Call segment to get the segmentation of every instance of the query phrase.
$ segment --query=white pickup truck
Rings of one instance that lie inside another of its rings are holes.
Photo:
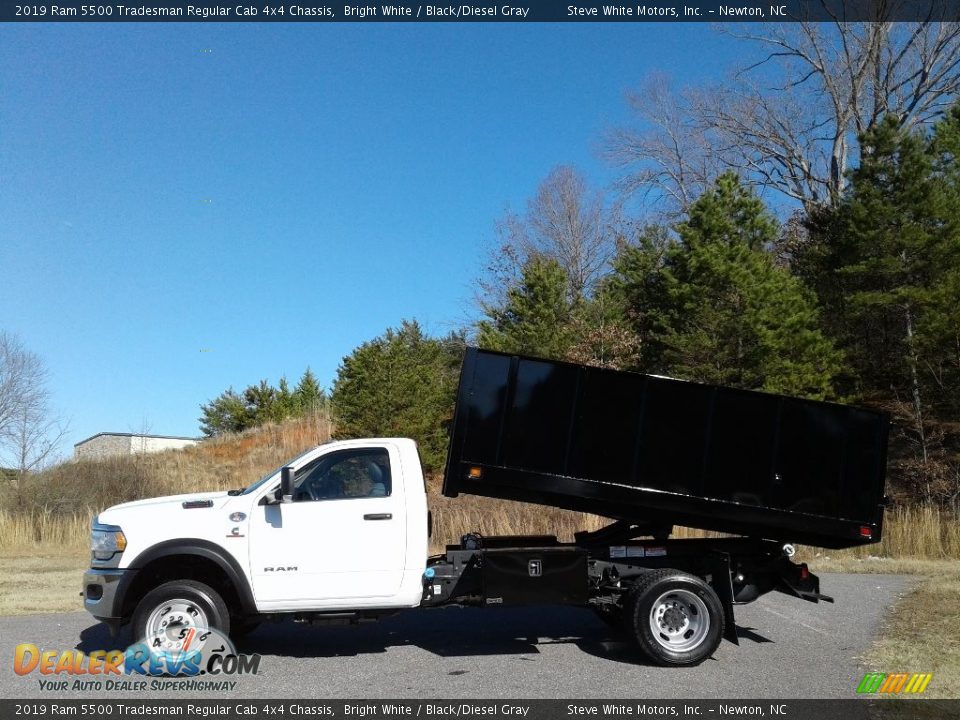
[[[132,619],[136,637],[156,632],[168,617],[186,611],[191,623],[239,634],[255,617],[276,612],[390,610],[417,606],[421,603],[428,538],[428,515],[423,477],[415,443],[407,439],[378,439],[330,443],[305,453],[241,491],[202,493],[149,499],[117,505],[99,514],[92,529],[92,567],[84,577],[85,605],[94,616],[111,623]],[[280,496],[282,473],[295,475],[295,486],[287,497]],[[167,614],[155,612],[169,606]]]
[[[454,604],[488,606],[563,604],[588,607],[629,635],[655,664],[690,666],[711,655],[722,638],[737,641],[732,607],[775,589],[809,601],[829,600],[805,565],[791,563],[789,539],[817,537],[837,547],[878,541],[882,519],[845,521],[715,499],[706,488],[699,495],[646,487],[633,474],[617,482],[615,459],[638,457],[638,445],[620,442],[588,453],[591,436],[624,437],[623,428],[599,426],[600,420],[621,425],[625,422],[610,404],[631,400],[609,382],[646,377],[471,350],[464,361],[443,491],[450,496],[466,492],[596,512],[617,520],[609,526],[565,543],[552,536],[486,537],[470,532],[440,555],[428,556],[431,523],[423,473],[415,443],[410,439],[386,438],[331,442],[308,451],[244,489],[139,500],[106,509],[93,522],[91,567],[83,577],[84,607],[114,630],[131,623],[134,639],[163,636],[173,643],[186,627],[214,628],[237,639],[264,621],[286,618],[309,622],[361,622],[406,609]],[[739,534],[743,537],[670,539],[671,519]],[[558,412],[559,384],[550,385],[550,371],[575,383],[573,406]],[[678,393],[705,387],[684,383]]]

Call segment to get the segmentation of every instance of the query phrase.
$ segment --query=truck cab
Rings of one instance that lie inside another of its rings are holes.
[[[428,546],[428,516],[424,479],[415,442],[400,437],[329,442],[300,455],[241,491],[202,493],[149,499],[117,505],[100,513],[93,523],[91,567],[83,578],[84,605],[89,612],[114,628],[132,621],[136,637],[156,632],[179,609],[198,626],[206,624],[237,634],[268,614],[305,612],[371,614],[420,605]],[[175,599],[174,611],[166,614],[154,612]]]

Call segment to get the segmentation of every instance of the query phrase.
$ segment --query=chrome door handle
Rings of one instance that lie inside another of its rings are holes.
[[[392,513],[374,513],[372,514],[364,514],[364,520],[372,521],[373,520],[388,520],[392,519]]]

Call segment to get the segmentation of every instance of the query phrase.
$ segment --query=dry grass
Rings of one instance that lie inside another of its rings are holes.
[[[889,617],[879,638],[863,660],[865,666],[869,671],[888,672],[931,672],[934,676],[923,697],[960,699],[960,566],[955,562],[928,562],[921,566],[925,576],[914,591],[898,603]]]
[[[89,562],[89,552],[66,551],[51,545],[39,551],[35,548],[31,554],[5,552],[0,555],[0,615],[15,615],[77,611],[83,608],[80,596],[82,575]]]
[[[581,531],[594,531],[612,523],[609,518],[545,506],[469,495],[447,498],[440,493],[440,479],[432,478],[428,481],[428,503],[433,516],[433,534],[431,538],[431,553],[442,552],[446,544],[456,544],[465,533],[479,533],[486,536],[505,535],[553,535],[565,542],[572,541],[574,533]],[[708,533],[694,529],[676,527],[674,538],[703,537]]]
[[[441,552],[446,544],[457,543],[465,533],[474,532],[487,536],[500,535],[555,535],[564,541],[572,541],[573,534],[581,530],[595,530],[609,523],[608,519],[586,514],[504,500],[464,495],[457,498],[448,498],[441,495],[431,481],[428,501],[433,517],[433,534],[431,540],[431,552]]]
[[[15,513],[0,509],[0,551],[7,552],[22,551],[24,555],[36,552],[39,546],[50,551],[60,549],[68,553],[83,553],[89,551],[89,537],[90,525],[93,512],[82,512],[66,514],[56,514],[38,511],[23,513]]]
[[[885,513],[885,517],[882,541],[878,544],[863,546],[847,551],[851,556],[860,558],[877,557],[940,559],[960,559],[960,521],[937,508],[927,506],[911,507],[894,507]]]

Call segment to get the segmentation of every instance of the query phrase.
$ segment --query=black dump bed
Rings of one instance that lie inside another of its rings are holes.
[[[885,414],[860,408],[497,353],[468,348],[462,368],[444,487],[444,495],[472,494],[550,505],[640,523],[673,524],[777,540],[840,548],[878,541],[881,536],[888,422]]]

